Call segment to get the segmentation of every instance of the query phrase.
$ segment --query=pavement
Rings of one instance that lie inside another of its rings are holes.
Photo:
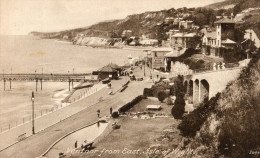
[[[132,100],[139,95],[143,94],[143,89],[146,88],[151,87],[152,82],[147,82],[149,77],[150,76],[146,75],[143,81],[131,81],[125,91],[121,92],[116,91],[121,88],[121,86],[129,80],[129,77],[122,77],[121,79],[112,81],[112,89],[114,93],[113,95],[107,94],[112,90],[107,88],[104,88],[99,91],[68,106],[35,120],[35,130],[36,134],[30,135],[32,127],[31,122],[28,123],[13,129],[7,132],[0,134],[0,150],[9,145],[14,144],[7,148],[0,151],[0,158],[10,158],[8,157],[16,158],[20,158],[37,157],[44,153],[48,149],[50,145],[58,139],[70,132],[76,129],[86,125],[94,122],[98,120],[97,113],[98,108],[101,111],[100,116],[103,117],[110,114],[110,107],[112,107],[114,111]],[[17,139],[17,137],[25,132],[28,137],[23,140],[13,144]],[[138,67],[136,72],[142,74],[142,70],[141,72]],[[57,123],[53,124],[54,119]],[[102,100],[99,99],[102,97]],[[45,127],[50,126],[47,128]]]

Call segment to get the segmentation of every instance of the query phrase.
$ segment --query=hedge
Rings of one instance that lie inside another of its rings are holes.
[[[140,95],[138,96],[130,102],[126,104],[120,108],[119,107],[119,111],[118,109],[119,113],[122,113],[127,111],[132,108],[135,104],[139,103],[143,98],[143,97],[144,96]]]

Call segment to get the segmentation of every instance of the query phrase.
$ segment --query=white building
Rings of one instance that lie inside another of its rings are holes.
[[[249,29],[245,31],[245,33],[244,38],[247,39],[251,40],[251,41],[255,42],[255,45],[258,49],[260,46],[260,34],[257,35],[255,31],[253,29]]]

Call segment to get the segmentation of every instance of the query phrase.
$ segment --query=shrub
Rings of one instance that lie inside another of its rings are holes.
[[[164,91],[160,91],[158,94],[158,100],[161,102],[165,101],[164,100],[167,96],[167,95]]]
[[[179,123],[178,129],[180,129],[182,135],[188,137],[193,137],[195,136],[197,131],[199,131],[202,125],[206,120],[207,118],[213,111],[220,96],[220,93],[217,93],[215,97],[211,98],[208,102],[206,101],[207,99],[202,103],[201,102],[200,106],[189,114],[185,116],[180,124]]]
[[[126,104],[120,108],[119,107],[119,111],[118,109],[119,113],[125,112],[129,110],[131,108],[136,104],[140,102],[143,98],[143,96],[141,95],[139,96],[138,96],[130,102]]]
[[[176,97],[176,100],[174,106],[171,111],[172,114],[175,119],[182,119],[182,117],[185,111],[185,103],[184,96],[179,95],[179,96]]]
[[[114,118],[120,117],[119,116],[118,112],[113,112],[112,115],[113,119]]]
[[[149,88],[145,88],[143,92],[143,96],[146,97],[152,97],[153,95],[153,89]]]

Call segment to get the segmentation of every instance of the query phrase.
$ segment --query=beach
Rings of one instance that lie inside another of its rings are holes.
[[[75,73],[89,73],[102,67],[111,62],[119,65],[123,65],[129,62],[128,56],[129,54],[134,58],[143,57],[144,54],[142,50],[130,49],[124,49],[80,47],[67,42],[57,42],[53,39],[41,39],[37,37],[29,36],[0,36],[1,41],[0,46],[0,75],[15,73],[34,73],[38,74],[45,73],[66,73],[70,74]],[[36,93],[36,87],[35,82],[20,82],[12,81],[11,91],[9,81],[5,84],[6,91],[4,91],[4,82],[0,81],[0,127],[2,131],[6,130],[28,121],[31,119],[31,109],[32,107],[31,94],[33,90],[35,93],[35,109],[36,117],[42,115],[43,115],[56,107],[60,107],[63,99],[71,93],[68,91],[69,83],[67,82],[43,82],[43,88],[41,92],[40,87],[40,83],[38,83],[38,90]]]

